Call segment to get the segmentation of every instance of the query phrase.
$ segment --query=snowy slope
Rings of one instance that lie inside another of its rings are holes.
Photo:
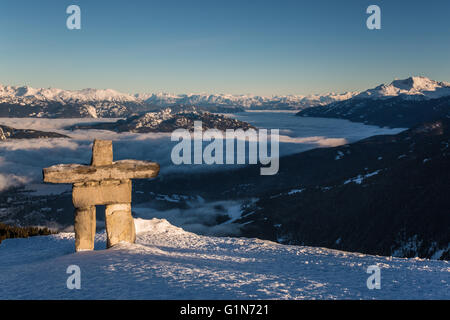
[[[388,85],[384,84],[380,85],[375,88],[367,90],[355,96],[355,98],[386,99],[399,96],[405,99],[418,99],[422,98],[427,99],[434,99],[446,96],[450,96],[450,83],[446,82],[441,82],[432,80],[426,77],[417,76],[416,76],[401,80],[395,80]]]
[[[5,240],[0,246],[0,299],[230,299],[410,299],[427,298],[450,299],[450,263],[439,261],[378,257],[319,248],[290,246],[254,239],[222,238],[199,236],[170,225],[166,220],[146,220],[136,219],[138,236],[136,244],[120,244],[109,250],[101,250],[105,245],[105,234],[96,234],[96,251],[73,253],[74,235],[70,233],[24,239]],[[370,290],[366,288],[367,266],[375,264],[381,268],[381,290]],[[81,290],[70,290],[66,289],[67,267],[75,264],[81,268]]]

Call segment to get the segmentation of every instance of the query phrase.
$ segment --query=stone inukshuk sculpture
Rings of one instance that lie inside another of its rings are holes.
[[[112,140],[94,140],[91,165],[69,164],[62,164],[43,169],[44,182],[53,183],[73,184],[72,194],[73,204],[76,209],[74,227],[76,240],[75,245],[76,251],[93,250],[96,227],[96,205],[106,205],[105,218],[108,248],[122,241],[134,243],[136,238],[134,222],[131,213],[131,192],[132,188],[131,179],[155,178],[159,172],[159,165],[153,162],[132,160],[113,161],[113,155]]]

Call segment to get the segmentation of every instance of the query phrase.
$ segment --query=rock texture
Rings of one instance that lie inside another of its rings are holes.
[[[75,233],[75,243],[76,251],[85,251],[94,249],[94,242],[96,226],[96,210],[94,205],[89,207],[81,208],[77,208],[75,212],[75,221],[74,225]]]
[[[122,160],[111,163],[113,164],[97,167],[85,165],[69,164],[57,165],[44,169],[44,182],[51,183],[64,183],[68,184],[73,183],[83,183],[89,181],[120,180],[137,179],[152,178],[156,177],[159,172],[159,165],[156,163],[144,161],[132,160]]]
[[[94,205],[105,205],[117,203],[131,203],[131,180],[119,181],[121,180],[106,180],[102,181],[91,181],[84,183],[77,183],[73,185],[72,196],[73,203],[75,207],[84,207]]]
[[[104,140],[95,140],[93,144],[93,146],[91,166],[101,166],[108,165],[112,164],[113,160],[113,152],[112,141]]]
[[[106,206],[105,214],[106,230],[108,235],[107,242],[107,247],[111,247],[118,243],[122,241],[132,243],[134,243],[136,239],[136,234],[134,222],[133,218],[131,214],[131,204],[112,204]]]

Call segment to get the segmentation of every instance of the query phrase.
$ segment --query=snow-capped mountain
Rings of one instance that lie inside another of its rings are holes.
[[[145,103],[162,107],[177,105],[220,106],[235,106],[249,108],[277,108],[290,107],[294,109],[298,109],[315,105],[322,105],[330,103],[334,101],[340,101],[348,99],[358,94],[358,92],[349,92],[341,94],[331,93],[320,95],[319,94],[306,96],[302,95],[272,96],[272,97],[252,95],[208,94],[180,94],[178,95],[166,93],[137,94],[133,95],[123,93],[110,89],[97,89],[65,90],[53,88],[41,88],[37,89],[26,86],[19,87],[15,86],[6,86],[0,85],[0,103],[15,103],[23,105],[42,105],[42,103],[58,102],[62,104],[81,103],[116,102],[117,103],[136,103],[140,104]]]
[[[367,90],[347,100],[334,102],[325,106],[308,108],[303,110],[298,113],[299,116],[315,117],[338,118],[348,119],[348,120],[381,126],[398,127],[411,127],[425,121],[431,121],[450,116],[450,83],[435,81],[425,77],[412,77],[402,80],[395,80],[388,85],[380,85],[375,88]]]
[[[246,109],[301,109],[312,106],[324,105],[332,102],[345,100],[355,96],[358,92],[353,92],[341,94],[329,93],[331,94],[303,96],[299,95],[277,96],[268,97],[252,95],[206,94],[185,94],[175,95],[166,93],[146,94],[136,94],[132,95],[109,89],[95,89],[67,90],[52,88],[34,88],[26,86],[6,86],[0,85],[0,117],[46,117],[50,118],[89,117],[95,118],[110,117],[125,117],[133,114],[171,106],[194,106],[201,107],[204,111],[219,112],[234,112]]]
[[[358,94],[358,92],[348,92],[342,94],[330,93],[322,95],[317,94],[308,96],[300,95],[274,96],[269,97],[265,96],[251,95],[210,94],[184,94],[176,95],[167,93],[145,94],[137,94],[136,97],[150,104],[163,107],[176,105],[216,106],[229,106],[242,107],[252,109],[301,109],[313,106],[324,105],[336,101],[340,101],[348,99]]]
[[[110,117],[123,117],[137,111],[141,111],[146,108],[146,104],[133,96],[128,94],[121,93],[111,89],[97,89],[65,90],[53,88],[43,88],[37,89],[26,86],[20,87],[0,85],[0,116],[5,117],[31,117],[54,118],[72,118],[89,117],[93,118]]]
[[[146,94],[138,94],[134,96],[151,104],[161,106],[167,106],[179,104],[187,105],[210,106],[208,105],[220,106],[239,106],[252,109],[301,109],[318,106],[327,105],[334,102],[344,101],[353,98],[366,99],[364,98],[377,99],[385,99],[400,96],[406,99],[410,99],[425,98],[432,99],[450,95],[450,83],[435,81],[422,76],[415,76],[402,80],[395,80],[388,85],[383,84],[371,89],[361,92],[348,92],[341,94],[334,93],[309,95],[266,96],[248,95],[212,94],[184,94],[178,95],[166,93]]]
[[[0,85],[0,102],[15,102],[27,104],[28,103],[34,103],[38,101],[47,102],[59,102],[64,104],[71,103],[100,102],[98,101],[121,102],[137,102],[137,100],[134,96],[118,92],[111,89],[91,89],[91,88],[79,90],[65,90],[54,88],[41,88],[37,89],[26,86],[19,87],[15,86],[6,86]]]
[[[210,94],[206,93],[198,94],[171,94],[167,93],[131,94],[123,93],[110,89],[97,89],[65,90],[53,88],[37,89],[26,86],[0,86],[0,117],[36,117],[59,118],[90,117],[95,118],[118,117],[127,117],[137,113],[152,111],[159,108],[179,106],[197,106],[204,111],[217,112],[234,112],[246,109],[269,110],[279,110],[284,109],[301,110],[313,107],[333,105],[358,100],[385,100],[396,97],[405,100],[427,100],[450,96],[450,83],[435,81],[425,77],[412,77],[402,80],[395,80],[388,85],[384,84],[362,92],[349,92],[341,94],[333,93],[309,95],[261,96],[255,95]]]
[[[446,96],[450,96],[450,83],[435,81],[423,76],[415,76],[400,80],[394,80],[388,85],[382,84],[372,89],[366,90],[355,96],[355,98],[386,99],[399,96],[405,99],[416,99],[420,98],[429,99],[434,99]]]

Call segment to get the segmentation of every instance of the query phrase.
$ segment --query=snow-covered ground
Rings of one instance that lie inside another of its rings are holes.
[[[165,220],[148,220],[136,219],[136,225],[138,234],[136,244],[121,244],[105,251],[105,233],[96,234],[96,251],[74,253],[74,234],[70,233],[24,239],[10,239],[0,243],[0,299],[450,299],[450,263],[442,261],[380,257],[320,248],[281,245],[272,242],[255,239],[225,238],[198,236],[171,225]],[[78,265],[81,270],[81,290],[67,290],[66,281],[69,276],[66,272],[69,265]],[[366,271],[369,265],[377,265],[381,271],[381,289],[369,290],[365,284],[369,275]]]

